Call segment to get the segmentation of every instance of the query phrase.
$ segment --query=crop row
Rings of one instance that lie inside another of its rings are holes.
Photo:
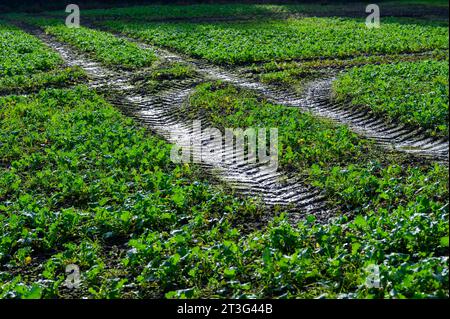
[[[439,165],[428,170],[410,169],[404,175],[399,165],[381,169],[376,166],[359,174],[350,167],[331,171],[337,185],[347,185],[342,192],[344,197],[356,193],[377,192],[386,203],[350,221],[343,216],[328,225],[318,224],[311,215],[294,228],[281,216],[265,227],[243,228],[259,219],[264,211],[254,203],[229,196],[199,179],[196,169],[187,165],[177,166],[170,162],[170,146],[158,138],[145,133],[96,94],[81,86],[71,90],[48,90],[29,97],[0,98],[1,165],[0,176],[0,296],[5,298],[72,297],[260,297],[403,297],[448,296],[448,208],[442,208],[444,197],[448,199],[442,179],[446,173]],[[224,100],[231,109],[222,117],[229,119],[234,109],[248,107],[257,111],[256,100],[246,99],[240,104],[241,93],[219,86],[216,98],[209,93],[207,99],[216,104]],[[65,267],[69,264],[79,265],[81,272],[81,287],[74,290],[64,289]],[[367,265],[379,265],[382,289],[366,287]],[[203,86],[196,96],[197,103],[211,87]],[[309,127],[315,123],[305,115],[297,119]],[[287,128],[296,117],[285,118]],[[402,192],[408,201],[397,200]],[[318,145],[324,143],[326,136],[317,140]],[[311,143],[306,136],[299,143]],[[330,136],[330,144],[338,140]],[[313,128],[313,135],[320,134]]]
[[[55,19],[45,19],[27,18],[29,22],[34,23],[43,27],[46,33],[53,35],[59,40],[69,43],[82,51],[92,54],[97,60],[110,66],[127,69],[135,69],[150,66],[156,59],[155,54],[149,50],[141,49],[135,44],[125,40],[116,37],[108,33],[84,27],[74,28],[69,28]]]
[[[413,52],[420,52],[438,49],[448,49],[448,28],[441,26],[415,24],[396,19],[385,18],[382,29],[368,29],[362,21],[352,19],[330,18],[303,18],[283,21],[217,23],[148,23],[109,21],[101,22],[105,26],[141,39],[155,45],[169,47],[184,53],[203,58],[220,63],[237,63],[293,59],[305,59],[329,57],[336,57],[341,58],[371,54],[389,54]]]
[[[15,27],[0,21],[0,56],[2,57],[0,61],[0,94],[5,94],[9,92],[26,92],[30,90],[34,90],[48,86],[61,86],[69,83],[76,82],[84,78],[84,74],[79,68],[68,68],[61,70],[63,63],[62,59],[54,52],[37,39]]]

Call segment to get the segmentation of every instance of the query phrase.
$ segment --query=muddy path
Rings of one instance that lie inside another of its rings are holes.
[[[422,129],[408,127],[400,123],[391,123],[382,117],[362,108],[352,107],[348,104],[342,103],[334,103],[331,98],[332,92],[332,83],[337,75],[333,73],[326,77],[312,81],[307,85],[304,94],[300,94],[291,89],[262,83],[247,76],[243,76],[238,67],[225,67],[212,64],[206,61],[190,57],[150,45],[116,32],[111,32],[117,36],[136,43],[142,48],[154,51],[159,58],[175,62],[185,63],[192,66],[195,70],[206,78],[212,80],[220,80],[243,88],[252,90],[272,103],[299,108],[306,112],[310,112],[318,117],[329,119],[337,123],[346,125],[355,132],[374,141],[379,145],[390,151],[404,152],[448,164],[449,154],[449,139],[431,137]],[[90,28],[96,26],[89,23]]]
[[[133,72],[108,68],[95,61],[85,54],[64,43],[59,42],[53,37],[44,33],[42,29],[33,26],[18,24],[22,29],[38,38],[61,55],[65,62],[71,66],[78,66],[85,70],[89,77],[89,86],[97,91],[102,92],[111,103],[119,108],[127,115],[131,115],[151,131],[163,137],[170,143],[179,143],[184,140],[189,141],[199,141],[203,148],[208,147],[211,140],[192,128],[192,121],[185,121],[181,109],[195,86],[210,79],[203,76],[195,76],[191,79],[186,81],[177,81],[160,90],[156,93],[144,92],[133,84]],[[234,189],[237,194],[257,198],[270,207],[279,206],[290,212],[290,219],[294,222],[311,214],[315,215],[317,219],[325,222],[334,214],[335,210],[328,207],[320,191],[305,184],[292,174],[287,174],[278,170],[274,170],[264,163],[251,164],[244,160],[237,160],[233,163],[219,162],[214,158],[206,155],[194,147],[192,151],[193,155],[202,156],[203,163],[199,164],[208,174],[213,174],[214,178],[226,183]],[[229,158],[234,156],[233,150],[225,147],[222,154],[223,158]],[[163,56],[159,53],[160,57],[168,61],[178,61],[178,57],[167,54]],[[208,127],[206,119],[198,118],[202,123],[202,128]]]

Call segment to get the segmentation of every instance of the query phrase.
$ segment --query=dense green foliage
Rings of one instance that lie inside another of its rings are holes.
[[[0,61],[0,76],[2,77],[18,75],[29,75],[37,72],[48,71],[62,64],[62,60],[57,53],[53,52],[37,39],[30,35],[13,26],[0,22],[0,55],[2,58]]]
[[[0,94],[13,92],[16,93],[27,93],[45,88],[56,87],[63,87],[67,85],[78,83],[86,79],[86,75],[84,71],[78,67],[69,67],[62,69],[57,69],[46,72],[42,72],[29,75],[17,75],[0,79]]]
[[[282,167],[290,170],[293,166],[302,167],[309,166],[313,163],[325,163],[329,165],[334,163],[345,162],[352,158],[360,161],[371,152],[371,144],[368,140],[362,139],[355,133],[345,126],[336,126],[330,121],[315,118],[312,114],[304,113],[299,109],[272,104],[264,100],[260,100],[254,93],[242,90],[224,83],[206,83],[196,87],[195,93],[191,96],[189,105],[184,106],[190,117],[195,118],[199,115],[204,115],[216,127],[224,128],[231,127],[260,127],[264,128],[275,127],[279,129],[279,152]]]
[[[216,128],[278,127],[280,170],[300,177],[304,184],[319,189],[335,215],[327,221],[310,215],[294,224],[281,207],[267,208],[256,199],[237,196],[224,184],[209,185],[202,168],[187,164],[177,165],[170,161],[170,144],[144,130],[87,87],[59,88],[86,79],[82,69],[65,67],[61,58],[31,35],[0,22],[0,94],[24,93],[29,95],[0,97],[0,298],[157,298],[256,298],[414,298],[449,297],[448,251],[449,247],[448,166],[382,149],[347,128],[292,107],[274,105],[255,93],[220,82],[204,83],[194,88],[181,113],[188,118],[205,118]],[[236,22],[162,23],[120,22],[120,18],[203,17],[256,16],[329,11],[331,6],[202,5],[194,6],[153,6],[119,9],[83,11],[86,16],[119,18],[104,25],[159,46],[165,46],[219,63],[254,63],[241,69],[265,82],[291,85],[327,74],[327,69],[356,67],[335,81],[335,97],[414,126],[426,127],[433,135],[448,136],[448,64],[436,60],[448,60],[448,30],[442,22],[432,21],[425,23],[410,19],[383,19],[381,30],[368,30],[360,20],[332,18],[314,18]],[[191,65],[172,61],[156,60],[154,53],[109,33],[86,28],[68,29],[58,20],[9,15],[42,26],[46,32],[88,54],[108,66],[133,70],[132,83],[148,95],[171,88],[181,80],[187,85],[200,76]],[[71,263],[81,269],[81,287],[74,289],[65,288],[66,268]],[[379,267],[381,288],[369,288],[366,284],[372,265]],[[401,53],[428,51],[424,54],[407,56]]]
[[[172,63],[160,64],[155,67],[151,72],[147,79],[158,81],[169,80],[184,79],[192,77],[196,73],[192,66],[177,62]]]
[[[87,276],[100,277],[99,271],[107,266],[98,259],[99,242],[125,241],[151,229],[164,233],[173,224],[196,217],[195,223],[203,223],[202,214],[218,214],[224,205],[231,216],[241,216],[234,210],[246,210],[245,205],[217,192],[200,182],[192,183],[193,174],[188,166],[180,167],[172,165],[169,158],[171,147],[157,138],[146,135],[97,95],[82,87],[74,90],[55,90],[43,91],[34,97],[8,97],[0,100],[1,153],[0,188],[0,220],[1,230],[0,253],[1,270],[0,277],[2,296],[22,295],[19,287],[4,285],[16,271],[29,269],[30,262],[44,263],[44,268],[35,274],[51,281],[47,293],[51,295],[60,283],[58,276],[64,275],[63,264],[55,264],[56,260],[67,262],[71,260],[87,271]],[[90,278],[95,281],[86,288],[100,288],[101,278]],[[23,278],[34,282],[36,278]],[[248,211],[256,210],[249,205]]]
[[[156,138],[145,134],[97,95],[82,87],[74,90],[48,90],[31,97],[11,97],[0,99],[0,125],[2,134],[0,184],[1,193],[0,296],[29,298],[67,296],[103,298],[128,297],[339,297],[382,297],[386,298],[448,296],[448,208],[442,208],[439,183],[433,182],[442,174],[440,166],[433,167],[425,180],[422,174],[413,170],[405,182],[416,195],[410,203],[372,210],[349,221],[344,216],[328,225],[317,224],[311,216],[294,228],[283,218],[277,218],[262,230],[244,230],[244,226],[263,213],[255,204],[234,199],[201,182],[191,183],[197,178],[190,167],[170,165],[168,145]],[[81,267],[82,286],[75,290],[64,289],[65,265],[75,263]],[[379,265],[383,289],[366,288],[367,265]],[[383,173],[386,183],[395,183],[390,176],[398,173],[392,169]]]
[[[426,5],[439,6],[448,7],[449,4],[448,1],[444,0],[395,0],[389,1],[389,0],[385,2],[387,3],[391,3],[396,5],[403,4],[417,4]]]
[[[431,59],[441,61],[448,61],[448,50],[437,50],[424,54],[416,55],[404,54],[378,55],[360,56],[347,59],[330,58],[326,59],[317,59],[305,61],[274,61],[262,63],[256,63],[248,67],[247,73],[265,83],[269,83],[284,86],[288,85],[301,91],[309,81],[319,78],[329,76],[330,70],[343,70],[358,66],[363,66],[369,64],[381,64],[427,60]]]
[[[68,43],[85,52],[92,54],[96,59],[105,64],[111,66],[128,69],[134,69],[149,66],[156,60],[155,54],[151,51],[140,48],[135,44],[123,39],[118,38],[111,34],[104,32],[83,27],[77,28],[69,28],[53,19],[41,19],[27,18],[29,22],[35,23],[43,27],[46,33],[56,36],[57,39]]]
[[[157,5],[135,6],[118,8],[96,9],[83,10],[83,14],[89,17],[113,19],[116,18],[139,19],[171,19],[214,18],[265,18],[269,16],[284,17],[303,15],[315,15],[319,14],[326,15],[337,15],[353,13],[354,14],[365,12],[365,3],[361,2],[346,2],[342,1],[337,3],[320,1],[320,3],[290,4],[275,5],[269,4],[207,4],[177,5]],[[448,7],[448,2],[444,0],[398,0],[396,1],[378,1],[382,12],[395,10],[400,12],[410,8],[411,11],[424,9],[424,6],[419,7],[413,5],[417,4],[423,5],[427,4],[435,6],[438,5]],[[64,16],[65,14],[62,10],[46,12],[46,14],[58,16]],[[400,7],[399,3],[409,5]]]
[[[64,26],[50,26],[45,28],[46,32],[54,35],[59,39],[67,42],[86,52],[90,52],[94,53],[96,59],[106,64],[124,68],[139,68],[145,66],[150,66],[156,58],[153,52],[138,47],[137,45],[104,32],[81,27],[71,29]]]
[[[70,83],[79,81],[84,77],[84,73],[78,68],[68,68],[60,73],[59,71],[63,64],[62,59],[54,52],[37,39],[15,27],[0,21],[0,94],[5,94],[11,92],[24,92],[30,90],[35,90],[49,85],[60,86]]]
[[[387,65],[369,65],[359,68],[355,68],[340,77],[334,84],[335,98],[340,101],[350,100],[352,105],[366,107],[375,112],[383,114],[392,120],[397,120],[408,125],[425,128],[430,131],[432,135],[448,136],[449,81],[449,68],[448,61],[439,62],[433,61],[424,61],[422,62],[406,62]]]
[[[93,16],[97,17],[146,18],[182,18],[205,17],[250,16],[260,16],[277,13],[287,13],[291,12],[290,8],[294,10],[299,10],[306,6],[299,6],[295,7],[291,6],[261,5],[235,4],[226,4],[222,5],[212,4],[196,4],[187,6],[167,5],[141,6],[123,8],[99,9],[86,10],[85,13],[88,17]],[[52,13],[59,14],[57,11]]]
[[[206,83],[196,88],[186,109],[193,117],[203,113],[214,126],[223,127],[277,127],[279,139],[279,161],[284,170],[294,170],[311,184],[324,189],[333,205],[342,205],[343,212],[354,211],[360,212],[382,207],[391,209],[400,203],[406,204],[416,200],[414,192],[426,186],[431,180],[436,181],[432,188],[437,200],[443,206],[447,200],[448,192],[448,170],[442,166],[435,171],[427,166],[414,168],[409,167],[409,159],[401,155],[382,152],[368,141],[360,138],[345,126],[333,124],[326,120],[317,118],[296,108],[274,105],[259,99],[252,93],[241,90],[229,85],[217,83]],[[396,174],[396,179],[391,178]]]
[[[419,52],[429,50],[448,48],[448,28],[428,25],[404,24],[386,18],[382,28],[376,29],[368,29],[362,21],[350,19],[330,18],[302,18],[283,21],[210,23],[140,23],[109,21],[102,23],[108,27],[147,41],[152,44],[169,47],[194,56],[205,58],[214,62],[229,63],[235,63],[290,59],[305,59],[321,57],[342,57],[357,56],[367,54],[389,54],[405,52]]]

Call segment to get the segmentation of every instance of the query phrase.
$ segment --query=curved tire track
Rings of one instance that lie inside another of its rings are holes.
[[[221,80],[249,90],[253,90],[273,103],[293,107],[297,107],[316,116],[329,119],[337,123],[346,125],[356,133],[373,140],[381,146],[387,149],[412,154],[434,160],[448,163],[449,157],[449,139],[429,137],[423,129],[414,129],[399,123],[390,123],[380,116],[361,108],[351,107],[347,104],[334,103],[331,98],[331,84],[335,78],[332,76],[310,82],[304,95],[300,95],[290,90],[264,84],[258,81],[239,75],[238,71],[221,67],[202,60],[192,58],[150,45],[116,32],[111,32],[117,36],[135,43],[142,48],[152,50],[161,58],[172,61],[186,63],[194,67],[197,71],[212,80]]]
[[[138,90],[133,84],[133,76],[132,72],[112,70],[101,65],[67,44],[59,42],[53,37],[44,33],[40,28],[36,27],[21,25],[23,29],[38,38],[61,55],[68,65],[76,65],[84,69],[91,79],[89,86],[97,90],[108,92],[107,100],[146,125],[148,129],[160,135],[170,142],[175,144],[181,138],[201,141],[202,145],[208,145],[210,141],[192,131],[191,124],[182,120],[183,116],[180,112],[182,106],[195,86],[206,79],[199,77],[195,77],[189,81],[180,81],[173,83],[156,94],[152,94]],[[206,157],[201,165],[207,170],[229,184],[237,193],[247,196],[260,198],[266,205],[271,206],[279,205],[296,214],[290,214],[291,220],[295,221],[303,217],[307,214],[314,214],[318,220],[327,221],[334,211],[326,207],[324,199],[319,190],[304,184],[294,176],[289,176],[281,172],[270,170],[267,166],[259,164],[250,164],[245,161],[239,161],[232,164],[218,163]],[[178,60],[178,56],[165,55],[163,59],[170,61]],[[222,152],[224,157],[232,156],[230,149],[226,149]],[[206,123],[204,119],[198,118],[201,122]],[[199,150],[193,149],[194,153]]]

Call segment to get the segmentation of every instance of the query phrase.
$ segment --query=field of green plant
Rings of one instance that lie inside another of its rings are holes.
[[[76,68],[64,68],[62,59],[38,40],[17,28],[0,20],[0,56],[2,57],[0,61],[0,94],[5,94],[9,92],[15,92],[19,93],[51,86],[60,86],[82,80],[84,76],[83,70]]]
[[[255,64],[250,66],[247,71],[252,76],[262,82],[282,86],[290,86],[300,92],[309,81],[325,76],[329,73],[329,70],[346,70],[353,67],[362,66],[369,64],[389,64],[401,62],[410,62],[426,60],[448,61],[448,50],[436,50],[419,55],[405,54],[377,55],[361,56],[345,59],[330,58],[324,59],[316,59],[308,61],[275,61]]]
[[[122,8],[100,9],[96,9],[86,10],[86,15],[90,17],[135,18],[184,18],[207,17],[247,16],[251,15],[262,16],[269,14],[285,13],[298,12],[310,6],[287,6],[265,5],[250,5],[244,4],[222,5],[205,5],[195,5],[185,6],[167,5],[139,6]],[[56,14],[60,15],[62,13],[56,12],[48,12],[51,14]]]
[[[55,36],[61,41],[69,43],[82,51],[92,54],[98,61],[102,62],[106,65],[129,69],[134,69],[149,66],[157,59],[151,51],[140,49],[137,45],[116,37],[108,33],[83,27],[77,28],[68,28],[57,20],[47,19],[29,19],[26,21],[35,23],[44,27],[45,32]]]
[[[107,21],[102,24],[114,30],[123,32],[156,45],[172,48],[190,55],[207,59],[213,62],[224,63],[238,63],[294,59],[305,59],[329,57],[337,57],[341,58],[371,54],[389,54],[428,51],[438,49],[448,49],[448,28],[443,26],[423,25],[403,23],[399,20],[385,19],[384,27],[379,29],[368,29],[360,20],[336,18],[305,18],[297,19],[249,22],[180,23],[146,23]]]
[[[276,104],[257,91],[206,77],[192,60],[203,59],[225,72],[301,94],[311,80],[333,77],[331,103],[369,110],[388,122],[403,124],[412,130],[423,129],[427,137],[448,140],[448,22],[399,18],[383,18],[381,29],[367,29],[360,18],[319,17],[330,8],[314,5],[199,5],[191,6],[155,6],[86,10],[87,25],[77,28],[65,28],[60,13],[6,15],[0,25],[0,298],[417,298],[449,298],[449,162],[406,153],[380,145],[347,126],[296,107]],[[200,118],[215,128],[278,128],[278,170],[317,190],[331,213],[328,218],[286,207],[264,205],[259,197],[246,196],[198,164],[175,164],[171,159],[171,145],[145,121],[136,121],[140,114],[117,102],[117,94],[127,98],[146,97],[138,106],[145,111],[171,103],[187,123]],[[82,67],[69,67],[58,54],[28,31],[41,27],[50,42],[63,43],[81,57],[91,58],[118,74],[125,73],[133,90],[121,92],[95,89]],[[115,35],[116,31],[156,47],[182,53],[179,58],[168,54],[168,58]],[[73,290],[66,286],[66,265],[79,265],[82,276],[81,286]],[[380,288],[366,285],[372,265],[379,267]],[[234,21],[195,21],[192,17],[227,18],[240,17]],[[182,102],[175,100],[186,91],[190,92]],[[299,17],[305,11],[318,17]],[[290,214],[301,216],[293,222]],[[153,22],[145,19],[171,19]]]
[[[328,121],[317,118],[298,109],[271,104],[260,100],[253,94],[219,83],[208,83],[196,88],[185,111],[194,118],[200,113],[205,114],[211,123],[220,128],[233,127],[277,127],[279,131],[279,162],[285,170],[295,171],[311,184],[324,189],[332,203],[342,205],[342,212],[364,212],[386,208],[391,209],[400,205],[409,205],[415,202],[417,194],[414,190],[424,190],[425,184],[434,181],[430,194],[436,194],[436,210],[444,207],[448,196],[448,172],[444,166],[421,166],[418,162],[414,168],[409,167],[412,160],[401,155],[384,153],[367,140],[360,138],[345,126],[337,126]]]
[[[383,65],[369,65],[359,68],[355,68],[340,77],[334,84],[336,99],[341,101],[350,100],[352,105],[366,107],[378,113],[385,114],[389,119],[398,121],[416,127],[421,127],[430,131],[432,135],[448,136],[448,124],[449,118],[448,114],[449,98],[449,68],[448,61],[425,61],[421,62],[407,62]]]
[[[402,188],[413,197],[410,202],[381,207],[351,219],[342,217],[325,226],[317,223],[312,215],[294,228],[281,216],[260,230],[245,229],[243,225],[257,221],[263,212],[255,203],[237,199],[203,182],[189,166],[174,166],[169,159],[169,145],[145,133],[98,96],[85,88],[81,87],[72,90],[48,90],[31,97],[7,97],[0,100],[2,136],[1,207],[2,238],[0,248],[1,263],[4,267],[0,273],[0,295],[4,298],[70,297],[72,292],[63,287],[65,264],[74,263],[79,264],[88,283],[75,295],[96,298],[133,297],[302,297],[386,297],[390,298],[446,296],[448,288],[448,256],[448,212],[441,206],[447,195],[441,193],[440,179],[445,173],[437,165],[426,174],[417,169],[411,169],[407,177],[402,177],[400,166],[382,170],[378,183],[392,186],[392,193]],[[367,275],[364,267],[373,263],[380,264],[385,289],[368,289],[363,284]],[[400,180],[405,179],[404,186],[399,187],[392,178],[398,175]],[[374,182],[368,176],[362,188],[370,187]],[[353,171],[349,171],[347,179],[352,180]]]
[[[258,4],[195,4],[187,6],[171,5],[153,5],[100,9],[96,9],[84,10],[84,14],[89,17],[112,19],[181,19],[204,18],[216,18],[220,19],[227,18],[247,18],[252,17],[263,18],[269,16],[279,17],[301,15],[315,15],[346,14],[358,12],[364,12],[365,3],[327,3],[323,2],[319,4],[310,3],[306,4],[288,4],[284,5]],[[428,7],[441,6],[448,7],[448,2],[444,0],[397,0],[395,1],[382,1],[382,9],[391,10],[404,11],[408,9],[412,11],[423,9]],[[64,13],[60,11],[49,11],[44,14],[55,16],[64,16]],[[411,8],[404,6],[399,10],[399,3],[407,3]]]

